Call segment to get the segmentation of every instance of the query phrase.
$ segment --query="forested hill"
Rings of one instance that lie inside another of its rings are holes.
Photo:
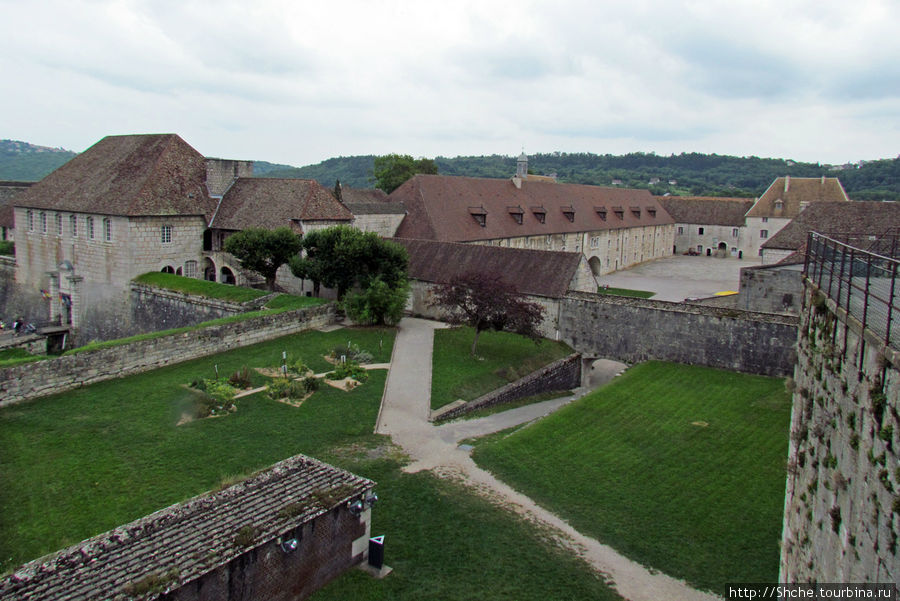
[[[37,181],[75,156],[74,152],[62,149],[37,146],[24,142],[4,139],[0,141],[0,180],[11,181]]]
[[[599,155],[587,153],[542,153],[529,156],[529,172],[543,175],[556,173],[560,182],[610,186],[617,179],[625,187],[650,189],[653,194],[755,197],[761,195],[776,177],[788,175],[799,177],[838,177],[853,200],[900,200],[900,158],[866,162],[863,166],[851,165],[836,168],[826,165],[753,157],[740,157],[694,153],[665,156],[641,153],[621,155]],[[256,175],[266,177],[294,177],[314,179],[331,188],[337,178],[344,184],[354,187],[369,187],[373,185],[371,175],[374,155],[332,158],[318,164],[298,168],[257,162],[255,170]],[[516,157],[498,155],[434,158],[441,174],[478,177],[505,178],[515,174]]]
[[[642,153],[619,155],[557,152],[529,155],[529,172],[543,175],[556,173],[561,182],[608,186],[618,181],[622,187],[646,188],[655,194],[756,197],[763,193],[776,177],[787,175],[802,177],[838,177],[853,200],[900,200],[900,158],[871,161],[860,166],[848,165],[837,168],[825,165],[784,160],[691,153],[666,156]],[[257,177],[285,177],[315,179],[330,189],[338,179],[345,185],[362,188],[374,186],[372,175],[374,154],[332,158],[314,165],[298,167],[255,161],[254,172]],[[0,180],[37,181],[73,157],[76,153],[57,148],[48,148],[10,140],[0,140]],[[441,174],[496,178],[508,178],[516,172],[516,157],[500,155],[434,158]]]

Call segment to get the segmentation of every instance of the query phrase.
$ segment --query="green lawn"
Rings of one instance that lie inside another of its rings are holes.
[[[184,293],[235,302],[245,302],[267,295],[268,291],[207,281],[200,279],[159,272],[149,272],[135,278],[136,282],[152,286],[174,290]]]
[[[33,355],[24,349],[14,348],[0,351],[0,368],[25,363],[43,360],[47,358],[46,356]]]
[[[331,368],[321,356],[349,339],[373,353],[377,362],[389,361],[394,330],[346,329],[326,334],[314,331],[239,349],[231,352],[0,409],[0,570],[84,539],[216,486],[223,478],[256,470],[300,452],[313,455],[371,432],[378,411],[386,371],[373,371],[367,383],[348,393],[324,385],[299,409],[273,401],[260,394],[238,400],[236,414],[175,426],[194,394],[182,387],[198,377],[214,378],[216,364],[223,378],[244,365],[255,367],[280,365],[282,350],[302,359],[317,372]],[[261,385],[266,378],[254,373],[254,384]]]
[[[433,363],[431,408],[436,409],[458,399],[469,401],[532,372],[542,366],[569,355],[573,351],[564,343],[544,340],[538,345],[526,338],[506,332],[485,331],[479,337],[476,358],[469,355],[474,332],[472,328],[435,329]]]
[[[635,560],[696,585],[724,594],[726,582],[773,582],[777,580],[791,402],[782,380],[696,367],[652,362],[634,367],[611,384],[530,427],[506,437],[497,437],[476,447],[475,461],[568,521],[581,532],[595,537]]]
[[[639,298],[644,298],[644,299],[653,297],[656,293],[651,291],[647,291],[621,288],[612,288],[614,287],[606,288],[601,285],[598,289],[598,293],[601,294]]]

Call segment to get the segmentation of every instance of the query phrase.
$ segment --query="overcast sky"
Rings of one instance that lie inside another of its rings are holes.
[[[460,1],[144,0],[115,2],[67,0],[0,0],[0,137],[81,151],[108,134],[175,132],[206,156],[263,160],[300,166],[342,155],[399,153],[425,157],[546,152],[709,152],[833,163],[898,156],[900,145],[900,0],[567,1]]]

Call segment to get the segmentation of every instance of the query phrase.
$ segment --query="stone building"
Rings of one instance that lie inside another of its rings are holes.
[[[409,274],[411,293],[406,309],[417,315],[440,319],[443,309],[432,305],[435,285],[448,283],[455,277],[477,272],[498,276],[501,281],[511,286],[529,300],[545,308],[544,319],[539,329],[544,336],[559,339],[559,323],[560,301],[569,291],[597,293],[597,282],[583,254],[574,252],[544,251],[457,243],[395,238],[391,240],[405,247],[409,255]]]
[[[374,232],[385,238],[393,237],[406,215],[406,210],[402,203],[392,201],[381,189],[358,189],[338,186],[338,198],[353,214],[352,226],[365,232]]]
[[[698,197],[678,197],[671,196],[658,198],[660,203],[675,221],[675,239],[673,253],[678,254],[695,253],[700,255],[742,258],[746,255],[754,258],[756,253],[748,254],[750,248],[748,235],[745,225],[745,215],[755,202],[751,199],[741,198]]]
[[[368,553],[374,482],[307,457],[299,455],[280,462],[242,482],[221,491],[198,496],[19,567],[0,581],[0,600],[39,599],[77,599],[85,601],[115,599],[168,599],[176,601],[237,601],[243,599],[265,599],[273,601],[301,601],[345,571],[366,561]]]
[[[408,214],[397,230],[397,237],[445,242],[457,242],[533,250],[547,250],[582,253],[587,257],[593,274],[597,276],[671,254],[674,241],[674,222],[656,198],[645,190],[620,189],[532,180],[521,169],[512,179],[498,179],[429,175],[416,175],[393,192],[389,198],[403,203]]]
[[[0,181],[0,241],[14,241],[15,237],[15,227],[13,207],[14,203],[13,201],[16,196],[31,186],[33,182]]]

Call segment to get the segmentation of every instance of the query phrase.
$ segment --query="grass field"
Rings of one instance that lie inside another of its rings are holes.
[[[476,357],[471,356],[470,349],[474,333],[472,328],[435,329],[433,361],[431,409],[436,409],[458,399],[469,401],[523,376],[545,365],[570,354],[572,350],[564,343],[545,340],[537,345],[528,339],[508,332],[485,331],[479,337]]]
[[[647,291],[621,288],[612,288],[614,287],[606,288],[600,286],[597,293],[602,294],[639,298],[644,298],[644,299],[653,297],[656,293],[651,291]]]
[[[695,367],[652,362],[634,367],[613,383],[532,426],[505,437],[496,437],[476,447],[475,461],[543,505],[562,516],[578,530],[595,537],[641,563],[722,594],[726,582],[773,582],[777,580],[791,402],[782,380]]]
[[[152,286],[174,290],[189,294],[235,302],[244,302],[265,296],[269,292],[261,290],[239,286],[230,285],[166,273],[158,272],[149,272],[135,278],[136,282]]]
[[[0,570],[76,542],[216,486],[223,478],[256,470],[297,453],[316,455],[371,431],[379,406],[386,371],[374,371],[366,384],[348,393],[324,386],[298,409],[270,400],[259,394],[237,401],[238,411],[225,417],[175,425],[194,394],[182,387],[198,377],[213,378],[215,364],[224,378],[242,366],[259,367],[280,365],[282,350],[302,359],[317,372],[331,368],[321,356],[349,339],[373,353],[377,362],[389,361],[394,330],[352,329],[329,333],[309,332],[150,372],[0,409]],[[254,385],[261,385],[266,378],[254,373]]]

